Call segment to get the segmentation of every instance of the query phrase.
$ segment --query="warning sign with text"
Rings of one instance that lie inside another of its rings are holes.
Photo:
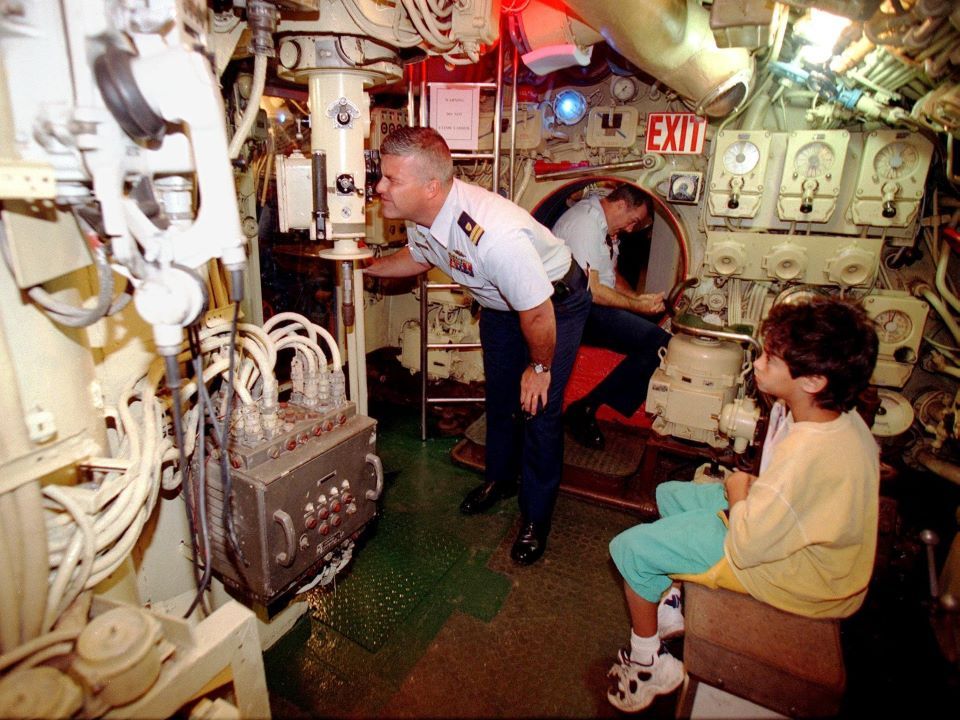
[[[479,89],[476,85],[448,83],[430,83],[429,124],[442,135],[451,149],[476,151],[478,146],[479,100]]]
[[[663,154],[702,154],[707,124],[706,119],[693,113],[684,113],[666,112],[664,113],[650,113],[647,117],[646,140],[645,151]]]

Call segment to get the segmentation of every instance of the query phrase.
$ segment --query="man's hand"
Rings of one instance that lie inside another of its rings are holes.
[[[731,507],[736,503],[746,498],[750,488],[756,477],[745,472],[741,471],[735,471],[726,477],[724,484],[729,506]]]
[[[412,258],[409,248],[405,247],[395,253],[380,257],[362,270],[366,276],[386,278],[408,277],[417,275],[430,269],[431,265],[427,263],[420,263]]]
[[[535,416],[539,410],[546,406],[548,399],[548,391],[551,377],[549,369],[539,374],[531,367],[527,367],[522,376],[520,393],[521,405],[524,411],[531,416]]]
[[[664,292],[650,294],[642,294],[636,295],[634,299],[635,305],[635,311],[639,313],[653,315],[661,313],[665,310],[664,297]]]
[[[549,367],[553,358],[556,341],[556,323],[552,301],[548,298],[541,304],[529,310],[519,311],[519,316],[521,331],[527,344],[531,361]],[[520,401],[522,409],[531,416],[536,415],[540,408],[547,405],[551,375],[549,370],[537,374],[531,365],[526,368],[521,378]]]

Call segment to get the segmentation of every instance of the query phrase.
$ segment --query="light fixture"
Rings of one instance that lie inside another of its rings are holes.
[[[806,43],[800,51],[800,58],[814,65],[821,65],[832,58],[833,49],[842,32],[852,23],[849,18],[838,16],[816,9],[811,9],[794,24],[793,33]]]
[[[555,114],[557,119],[561,124],[568,125],[573,125],[579,122],[583,118],[587,111],[587,103],[586,99],[582,93],[576,90],[570,89],[564,89],[557,94],[553,105]]]

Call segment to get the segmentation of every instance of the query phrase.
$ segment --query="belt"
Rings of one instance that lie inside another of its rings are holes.
[[[575,259],[571,258],[570,266],[563,278],[552,283],[554,289],[553,300],[560,302],[564,300],[575,292],[585,290],[588,286],[586,275]]]

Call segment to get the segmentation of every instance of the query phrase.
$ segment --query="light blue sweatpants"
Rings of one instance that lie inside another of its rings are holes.
[[[617,535],[610,543],[610,554],[622,576],[632,589],[644,599],[656,603],[672,581],[668,574],[683,573],[702,573],[723,558],[723,542],[728,529],[717,513],[728,508],[723,483],[698,484],[686,481],[671,481],[660,484],[656,490],[656,499],[661,518],[651,523],[637,525]]]

